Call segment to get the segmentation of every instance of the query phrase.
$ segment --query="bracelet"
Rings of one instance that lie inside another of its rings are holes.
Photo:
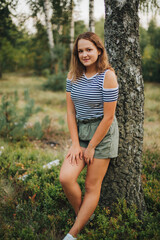
[[[94,148],[95,148],[92,143],[89,142],[89,145]]]

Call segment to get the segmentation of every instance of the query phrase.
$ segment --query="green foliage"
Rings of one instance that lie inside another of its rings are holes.
[[[140,26],[139,30],[140,32],[140,44],[141,54],[143,55],[144,50],[147,45],[149,44],[150,40],[146,29]]]
[[[84,22],[85,21],[80,20],[79,21],[75,21],[74,25],[75,23],[75,40],[77,38],[80,33],[87,32],[87,28]]]
[[[50,70],[50,58],[48,44],[46,44],[48,41],[46,33],[46,31],[43,25],[38,21],[36,24],[36,26],[37,32],[33,35],[30,38],[27,48],[28,48],[28,52],[27,56],[28,58],[31,62],[29,66],[29,68],[34,69],[34,70],[37,75],[41,75],[43,70],[44,69],[49,68]]]
[[[42,123],[38,122],[36,122],[33,126],[33,127],[28,128],[27,131],[27,135],[29,138],[30,139],[42,139],[44,135],[46,129],[48,128],[50,124],[50,120],[49,116],[45,116],[42,120]]]
[[[15,146],[4,149],[0,157],[0,175],[1,179],[0,186],[0,212],[2,212],[0,217],[1,223],[0,238],[9,239],[15,238],[16,239],[52,239],[50,238],[46,238],[53,234],[58,236],[64,229],[64,227],[69,215],[73,218],[73,213],[70,206],[67,202],[58,178],[59,178],[59,167],[52,167],[52,169],[46,170],[42,169],[42,165],[53,160],[53,155],[39,150],[34,150],[32,146],[27,146],[24,148],[19,148],[17,143]],[[28,179],[27,177],[24,182],[20,177],[25,174],[28,174]]]
[[[100,20],[95,22],[95,32],[101,39],[104,44],[104,25],[105,19],[102,17]]]
[[[159,176],[160,168],[160,156],[159,152],[150,152],[149,150],[145,152],[143,164],[144,164],[143,171],[142,180],[143,180],[145,196],[145,200],[149,211],[152,212],[160,212],[159,190],[160,188],[160,174]]]
[[[90,226],[85,228],[84,233],[80,235],[78,239],[83,240],[83,239],[92,240],[92,239],[109,240],[115,239],[116,240],[120,240],[127,239],[125,240],[140,239],[158,239],[160,235],[158,224],[158,217],[157,219],[152,216],[152,214],[145,213],[142,221],[137,216],[137,209],[134,205],[130,208],[128,208],[125,200],[121,199],[114,205],[113,210],[112,216],[109,208],[103,209],[97,208],[96,213],[96,218],[90,224]]]
[[[15,39],[17,36],[18,31],[17,30],[16,26],[13,23],[11,17],[11,12],[9,7],[10,5],[13,7],[12,1],[2,1],[0,4],[0,23],[1,21],[0,30],[0,50],[1,48],[0,55],[0,78],[2,75],[2,73],[4,69],[5,69],[8,64],[9,67],[13,66],[14,62],[15,48],[14,50],[15,43]]]
[[[50,121],[49,117],[47,116],[43,119],[41,125],[38,121],[31,127],[27,127],[28,121],[31,116],[32,115],[40,110],[39,108],[35,108],[34,104],[34,100],[29,97],[29,94],[27,90],[24,93],[24,102],[27,102],[26,103],[23,108],[19,108],[18,105],[18,100],[19,100],[17,92],[15,92],[14,96],[9,97],[6,95],[2,96],[2,99],[0,107],[0,136],[7,139],[8,140],[19,140],[23,139],[24,136],[28,137],[31,139],[40,139],[44,136],[44,132],[46,128],[48,128]]]
[[[142,66],[143,76],[145,81],[156,82],[160,82],[160,76],[159,78],[160,72],[160,45],[159,41],[160,37],[160,27],[157,27],[155,22],[156,21],[152,20],[151,21],[149,24],[148,30],[143,29],[145,28],[140,27],[140,42],[142,57]]]
[[[12,0],[2,0],[0,4],[0,20],[1,24],[0,27],[0,50],[1,48],[0,55],[0,78],[2,77],[2,73],[6,71],[16,71],[23,68],[24,69],[31,66],[30,63],[31,63],[29,59],[28,60],[29,52],[28,45],[30,37],[29,36],[24,30],[20,30],[14,23],[12,19],[13,13],[12,13],[15,8],[16,8],[17,4],[17,0],[10,1]]]
[[[33,34],[29,34],[24,30],[25,16],[23,21],[21,21],[21,26],[17,27],[12,20],[12,14],[11,10],[16,6],[16,1],[3,1],[7,4],[4,4],[0,9],[0,17],[1,21],[0,32],[0,78],[2,73],[3,72],[10,71],[26,70],[34,70],[35,75],[43,75],[45,68],[49,70],[50,74],[60,74],[60,72],[65,72],[69,70],[70,56],[71,54],[69,44],[70,46],[70,0],[63,1],[59,0],[55,1],[51,1],[51,7],[53,11],[53,16],[51,20],[53,27],[53,35],[55,47],[54,46],[53,52],[54,60],[51,59],[49,50],[46,30],[46,26],[42,24],[41,20],[38,16],[44,14],[44,10],[43,1],[39,0],[35,1],[27,1],[31,11],[32,16],[34,17],[36,32]],[[83,21],[76,21],[75,24],[75,38],[81,33],[88,30],[87,29]]]
[[[43,84],[43,87],[46,91],[46,89],[54,91],[63,91],[65,90],[66,82],[66,73],[65,73],[59,72],[61,73],[51,75],[49,76],[47,81]]]
[[[56,73],[56,74],[60,71],[64,71],[68,68],[68,64],[70,56],[70,51],[69,47],[70,39],[69,32],[70,34],[70,4],[69,6],[70,1],[66,0],[67,1],[56,0],[58,1],[50,1],[50,6],[53,12],[53,16],[51,21],[54,26],[53,33],[53,37],[55,46],[53,50],[53,54],[54,60],[50,58],[47,35],[46,32],[46,26],[42,25],[40,20],[37,20],[36,26],[37,32],[33,37],[31,43],[33,51],[32,52],[34,55],[34,68],[37,74],[42,75],[43,69],[47,68],[51,70],[51,73]],[[39,0],[37,1],[27,1],[30,6],[33,16],[37,16],[37,13],[44,14],[44,2]]]
[[[1,211],[0,219],[1,223],[0,234],[0,238],[5,239],[53,239],[60,240],[69,230],[74,222],[75,216],[72,209],[65,196],[59,181],[59,174],[60,166],[54,167],[50,169],[43,169],[42,165],[47,163],[53,160],[53,155],[43,150],[37,149],[30,143],[22,147],[17,143],[4,148],[0,156],[0,213]],[[108,207],[104,208],[98,207],[95,212],[95,218],[87,225],[78,237],[79,240],[124,240],[122,239],[131,240],[135,239],[146,240],[158,240],[160,236],[159,223],[160,216],[159,212],[159,208],[155,207],[155,198],[157,198],[157,205],[160,196],[158,190],[156,196],[154,197],[156,187],[154,183],[153,179],[157,179],[159,185],[159,152],[151,152],[147,151],[144,155],[143,172],[142,178],[144,179],[143,183],[146,201],[149,212],[144,214],[143,220],[138,219],[136,205],[128,208],[125,199],[120,200],[113,206],[112,213]],[[84,181],[86,173],[84,169],[78,180],[84,194]],[[21,177],[25,174],[29,175],[23,180]],[[150,194],[150,198],[148,201],[148,194]],[[143,177],[145,173],[146,178]]]

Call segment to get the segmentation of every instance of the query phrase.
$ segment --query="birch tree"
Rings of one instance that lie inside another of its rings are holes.
[[[73,0],[71,0],[70,4],[71,8],[71,19],[70,34],[70,47],[71,53],[73,48],[74,42],[74,4]]]
[[[117,109],[117,115],[120,133],[119,152],[118,158],[111,160],[109,168],[103,184],[101,198],[100,200],[102,205],[111,207],[114,202],[119,198],[123,198],[127,200],[128,205],[136,204],[138,209],[139,215],[142,216],[145,208],[141,178],[141,168],[143,141],[144,102],[144,86],[141,69],[141,61],[139,41],[139,22],[138,11],[139,7],[145,7],[147,11],[150,6],[151,9],[155,8],[160,9],[160,6],[158,0],[105,0],[105,44],[109,59],[111,64],[114,68],[118,77],[119,89],[119,97]]]
[[[103,187],[102,186],[101,205],[110,206],[119,198],[125,198],[129,206],[133,203],[137,205],[140,216],[145,209],[145,204],[143,194],[141,179],[141,165],[143,141],[144,99],[144,86],[141,69],[141,62],[139,42],[139,19],[138,14],[139,0],[105,0],[105,41],[106,49],[108,53],[110,62],[117,73],[119,86],[119,97],[117,109],[117,115],[120,133],[119,152],[119,157],[115,159],[111,160],[109,170],[104,180]]]
[[[94,32],[95,32],[95,28],[94,17],[94,0],[89,0],[89,31]]]
[[[49,0],[44,0],[44,7],[45,19],[47,32],[48,40],[49,48],[50,50],[51,62],[53,62],[53,58],[54,58],[53,54],[54,42],[53,37],[52,26],[51,24],[49,12],[50,8],[50,4]]]

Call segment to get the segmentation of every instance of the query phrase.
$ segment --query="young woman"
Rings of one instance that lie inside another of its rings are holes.
[[[99,37],[95,33],[87,32],[86,33],[80,34],[75,42],[72,55],[71,64],[71,68],[67,80],[66,97],[67,95],[67,115],[68,125],[72,141],[72,145],[69,150],[61,168],[60,175],[60,181],[65,193],[77,216],[74,224],[64,240],[75,239],[80,231],[85,225],[92,215],[97,205],[99,200],[102,182],[107,170],[111,158],[117,157],[118,149],[118,143],[119,137],[117,121],[115,116],[115,112],[118,95],[118,88],[117,79],[113,69],[109,64],[107,55],[104,47]],[[85,195],[82,201],[81,190],[77,182],[77,179],[80,173],[85,166],[87,166],[87,173],[85,183]]]

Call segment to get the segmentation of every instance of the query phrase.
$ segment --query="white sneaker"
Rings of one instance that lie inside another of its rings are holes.
[[[72,235],[68,233],[63,240],[76,240],[78,238],[74,238]]]

